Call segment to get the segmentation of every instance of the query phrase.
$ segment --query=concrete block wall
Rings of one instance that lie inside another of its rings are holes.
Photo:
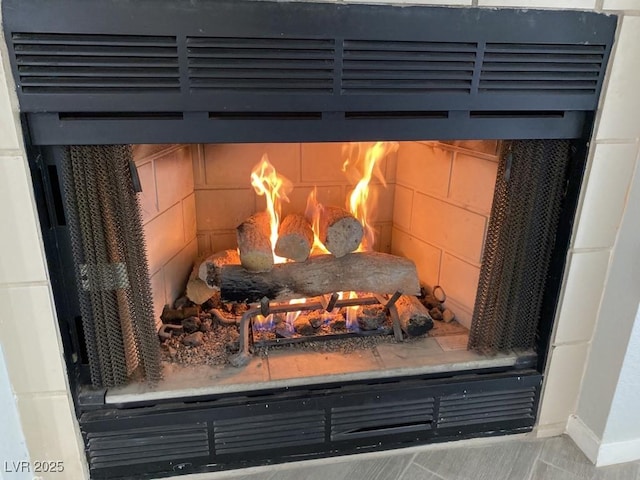
[[[324,204],[344,207],[348,195],[353,187],[341,169],[344,160],[342,143],[289,143],[285,144],[220,144],[199,146],[199,154],[194,156],[195,190],[199,250],[201,254],[237,247],[235,229],[246,217],[265,208],[264,198],[256,194],[250,183],[251,171],[265,153],[278,172],[291,181],[293,187],[289,197],[290,202],[284,202],[282,208],[283,217],[292,212],[304,213],[309,193],[317,186],[318,201]],[[381,161],[381,169],[387,184],[386,188],[377,180],[372,181],[372,195],[376,197],[377,208],[373,214],[375,228],[378,232],[375,249],[389,253],[391,245],[391,230],[395,184],[395,154],[391,154]]]
[[[195,147],[184,145],[135,145],[134,150],[134,158],[142,186],[142,192],[139,198],[141,206],[154,301],[154,314],[158,324],[164,303],[172,304],[183,292],[197,254],[196,225],[196,209],[192,152]]]
[[[458,320],[466,326],[470,326],[475,299],[487,226],[493,198],[498,164],[498,141],[458,141],[449,143],[437,142],[401,142],[398,151],[391,252],[416,261],[421,282],[431,288],[440,284],[447,294],[447,304],[456,314]]]

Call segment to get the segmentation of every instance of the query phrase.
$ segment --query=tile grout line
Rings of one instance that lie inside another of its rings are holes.
[[[446,478],[442,476],[437,473],[432,471],[426,467],[425,467],[422,465],[417,463],[413,463],[413,464],[437,477],[438,478],[443,480],[447,480]]]
[[[401,480],[402,478],[413,463],[415,458],[416,458],[418,454],[416,451],[411,457],[405,466],[400,473],[396,478],[396,480]]]
[[[587,479],[587,477],[582,477],[577,474],[559,466],[549,461],[541,460],[539,460],[543,463],[544,463],[549,466],[577,478],[583,478]],[[597,467],[593,466],[594,470],[593,472],[588,478],[589,479],[593,478],[596,473],[597,473],[596,468]]]
[[[541,455],[544,448],[543,444],[536,456],[530,468],[529,475],[527,476],[527,480],[534,480],[533,478],[533,474],[536,468],[536,466],[540,460]]]

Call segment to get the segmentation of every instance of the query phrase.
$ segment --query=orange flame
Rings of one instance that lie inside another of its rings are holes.
[[[285,177],[278,174],[274,166],[269,161],[268,156],[265,152],[262,157],[261,161],[254,167],[251,173],[251,184],[258,195],[266,197],[266,209],[270,218],[270,237],[272,252],[275,247],[278,237],[278,233],[281,216],[281,209],[282,201],[289,202],[288,194],[292,188],[291,182]],[[278,256],[273,253],[274,263],[284,263],[286,259]]]
[[[349,144],[347,148],[347,158],[343,165],[343,172],[348,173],[354,172],[359,178],[347,202],[347,208],[362,224],[364,228],[364,236],[358,251],[372,251],[375,238],[375,230],[371,222],[372,212],[375,201],[370,198],[370,190],[369,185],[374,174],[386,188],[385,180],[380,168],[380,161],[390,153],[398,150],[398,144],[394,142],[376,142],[375,144],[355,143]],[[361,149],[365,149],[363,154]]]
[[[345,307],[346,313],[345,317],[346,325],[347,330],[355,330],[359,329],[357,321],[358,306],[351,306],[349,307]],[[353,299],[358,298],[357,293],[353,291],[343,292],[342,291],[337,293],[340,300],[345,299]]]
[[[312,248],[312,254],[326,254],[330,253],[319,239],[319,232],[320,214],[323,206],[317,201],[317,189],[315,186],[308,196],[305,212],[305,216],[311,225],[314,235],[314,240]]]

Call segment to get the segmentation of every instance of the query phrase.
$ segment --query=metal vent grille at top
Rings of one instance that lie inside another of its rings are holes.
[[[164,91],[180,90],[176,37],[170,36],[66,34],[14,33],[12,37],[19,77],[19,85],[23,92],[40,93],[70,93]]]
[[[429,92],[452,93],[470,93],[477,48],[477,43],[449,42],[386,41],[364,40],[344,40],[343,56],[342,92],[346,94],[404,93]]]
[[[567,93],[596,94],[603,66],[603,61],[606,50],[606,45],[570,44],[559,45],[490,43],[486,45],[480,78],[479,91],[488,93],[505,92],[533,92],[540,91],[548,93],[555,91]]]
[[[277,92],[298,93],[329,94],[333,92],[335,41],[330,39],[270,38],[187,37],[189,76],[191,90],[208,90],[265,93]]]

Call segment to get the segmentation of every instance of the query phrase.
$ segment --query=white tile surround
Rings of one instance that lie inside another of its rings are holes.
[[[599,311],[604,284],[611,281],[608,260],[616,245],[618,226],[624,213],[629,188],[632,181],[640,181],[636,166],[640,136],[640,90],[636,87],[640,73],[640,0],[444,0],[400,2],[439,5],[469,5],[499,7],[547,7],[573,9],[592,9],[619,13],[622,19],[612,65],[599,112],[576,229],[568,260],[568,273],[559,314],[560,324],[554,337],[539,421],[539,435],[555,435],[564,432],[569,417],[575,411],[585,366],[589,357],[594,325],[616,316],[614,304],[605,314]],[[24,150],[19,139],[21,135],[17,114],[17,103],[11,78],[6,73],[8,66],[6,50],[3,46],[0,70],[0,223],[2,229],[0,247],[0,340],[31,460],[61,460],[65,462],[66,478],[80,479],[88,477],[82,445],[69,394],[42,243],[37,226],[37,218]],[[16,332],[15,323],[28,322],[35,326],[30,337]],[[601,173],[605,161],[616,172],[604,179]],[[625,285],[630,296],[639,297],[631,285]],[[590,298],[588,308],[581,304],[585,296]],[[640,235],[640,222],[636,222],[635,236]],[[633,319],[617,318],[616,321],[632,322]],[[42,478],[61,478],[51,475]]]

